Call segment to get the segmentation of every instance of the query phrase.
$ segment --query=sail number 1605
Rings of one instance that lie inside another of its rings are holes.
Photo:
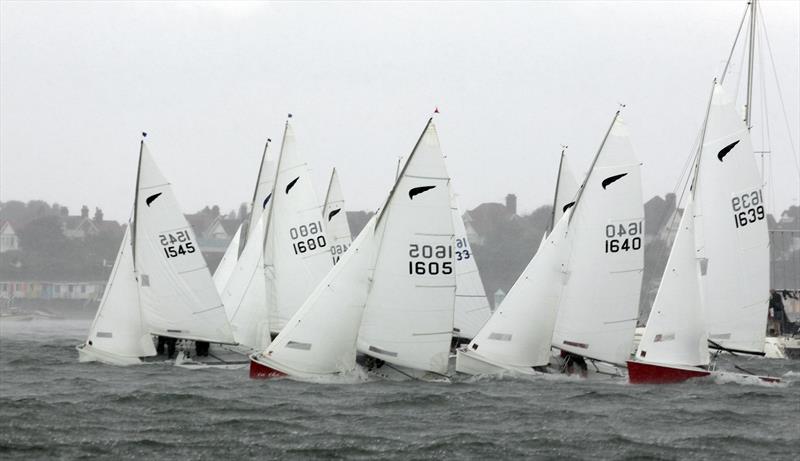
[[[452,246],[448,245],[428,245],[411,243],[409,246],[409,253],[408,270],[410,275],[449,275],[453,273],[453,253]]]

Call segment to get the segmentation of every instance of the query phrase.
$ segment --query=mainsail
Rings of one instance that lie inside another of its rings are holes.
[[[139,306],[139,295],[133,263],[131,240],[131,227],[127,226],[120,248],[86,342],[83,347],[88,346],[115,357],[115,361],[133,363],[138,363],[140,357],[152,356],[156,354],[152,339],[144,324]]]
[[[138,277],[141,309],[151,334],[219,343],[233,343],[234,339],[222,304],[194,234],[179,207],[170,184],[158,169],[145,144],[141,144],[134,225],[134,265]]]
[[[336,169],[334,168],[332,172],[323,209],[323,218],[326,222],[330,251],[333,263],[336,264],[349,247],[352,241],[351,231],[349,225],[345,209],[345,202]]]
[[[449,179],[434,123],[430,119],[393,189],[385,206],[377,217],[374,234],[379,241],[372,285],[368,298],[358,339],[358,348],[360,352],[396,365],[445,374],[447,369],[450,343],[452,338],[455,285],[453,220],[451,213]]]
[[[472,339],[486,322],[492,313],[490,307],[472,249],[468,240],[464,223],[455,193],[451,191],[452,198],[451,205],[451,211],[455,237],[455,253],[456,285],[454,316],[454,325],[453,336],[461,338]]]
[[[272,205],[267,222],[267,232],[264,256],[269,308],[269,325],[272,332],[279,332],[304,302],[323,277],[329,272],[332,266],[329,249],[329,243],[320,205],[316,197],[307,163],[298,151],[292,127],[287,121],[278,161],[276,177],[271,198]]]
[[[571,253],[568,265],[568,281],[561,298],[553,339],[553,346],[571,353],[615,364],[624,364],[630,355],[637,318],[643,268],[644,224],[640,172],[639,163],[630,144],[628,130],[617,113],[578,195],[569,220],[568,237],[571,243]]]
[[[694,191],[696,213],[695,224],[695,241],[701,263],[701,285],[709,339],[727,348],[753,352],[763,352],[767,318],[769,278],[769,259],[767,221],[762,188],[748,129],[737,113],[733,103],[719,84],[715,84],[711,100]]]

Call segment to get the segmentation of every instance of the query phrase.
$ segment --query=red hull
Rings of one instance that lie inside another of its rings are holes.
[[[689,379],[708,376],[712,373],[704,370],[681,368],[646,363],[634,361],[627,361],[629,382],[636,384],[662,384],[683,382]]]
[[[252,379],[267,379],[274,378],[283,377],[287,376],[287,374],[264,365],[251,359],[250,363],[249,376]]]

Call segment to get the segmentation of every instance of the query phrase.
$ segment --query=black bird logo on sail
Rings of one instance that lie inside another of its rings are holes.
[[[565,212],[573,206],[575,205],[575,201],[573,201],[568,203],[562,208],[562,212]]]
[[[724,158],[740,141],[741,140],[738,140],[728,145],[722,149],[718,152],[717,156],[720,162],[722,162]]]
[[[604,191],[607,187],[607,186],[617,181],[627,175],[629,173],[620,173],[622,174],[613,175],[603,180],[601,184]]]
[[[147,206],[149,207],[153,201],[155,201],[158,197],[162,195],[162,193],[160,192],[147,197],[145,201]]]
[[[409,190],[409,198],[413,200],[415,196],[423,193],[436,187],[436,185],[432,185],[428,186],[422,186],[413,188]]]
[[[272,193],[270,193],[265,199],[263,202],[262,207],[262,209],[265,209],[271,197]]]
[[[341,209],[336,209],[329,212],[328,217],[328,221],[329,221],[341,211]]]
[[[299,176],[297,177],[288,183],[285,189],[285,191],[288,195],[289,192],[294,186],[298,181],[300,178]]]

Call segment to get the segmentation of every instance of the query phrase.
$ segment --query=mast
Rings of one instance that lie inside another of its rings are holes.
[[[334,177],[336,176],[336,168],[334,167],[332,171],[327,189],[324,201],[322,202],[323,208],[323,212],[328,203],[328,201],[330,197],[331,188],[333,184]]]
[[[266,159],[267,151],[271,139],[269,137],[265,144],[264,151],[263,149],[262,159],[260,164],[256,183],[254,188],[253,197],[251,204],[251,213],[250,220],[254,219],[255,212],[258,199],[257,194],[258,188],[261,178],[263,167]]]
[[[595,156],[588,172],[583,182],[578,191],[573,207],[573,211],[569,218],[570,224],[579,205],[581,197],[594,169],[595,165],[613,127],[620,114],[620,110],[617,110]]]
[[[137,216],[138,212],[138,200],[142,158],[144,139],[140,140],[140,147],[135,189],[133,221],[131,224],[131,233],[132,255],[134,269],[134,273],[136,270],[136,229],[138,222]],[[146,136],[146,133],[142,132],[143,138]]]
[[[284,131],[275,172],[275,180],[273,183],[272,193],[273,206],[270,207],[270,211],[264,224],[265,225],[264,244],[269,234],[269,226],[274,210],[274,204],[276,199],[275,194],[278,184],[277,180],[279,176],[282,160],[289,120],[287,119],[293,116],[289,114],[285,123]]]
[[[562,145],[562,148],[557,176],[557,181],[554,192],[553,204],[552,208],[551,217],[551,222],[548,231],[549,234],[552,230],[555,224],[555,219],[556,211],[558,204],[557,202],[563,164],[565,156],[565,151],[567,146]]]
[[[748,67],[747,90],[747,98],[745,108],[745,121],[748,131],[751,127],[752,109],[752,97],[753,77],[755,53],[756,27],[757,11],[757,0],[751,0],[750,7],[751,11],[750,15],[749,34]]]
[[[700,164],[700,157],[702,155],[709,115],[714,92],[717,84],[717,80],[715,77],[713,80],[711,92],[709,98],[702,128],[695,161],[691,178],[689,182],[691,196],[693,200],[696,190]]]

